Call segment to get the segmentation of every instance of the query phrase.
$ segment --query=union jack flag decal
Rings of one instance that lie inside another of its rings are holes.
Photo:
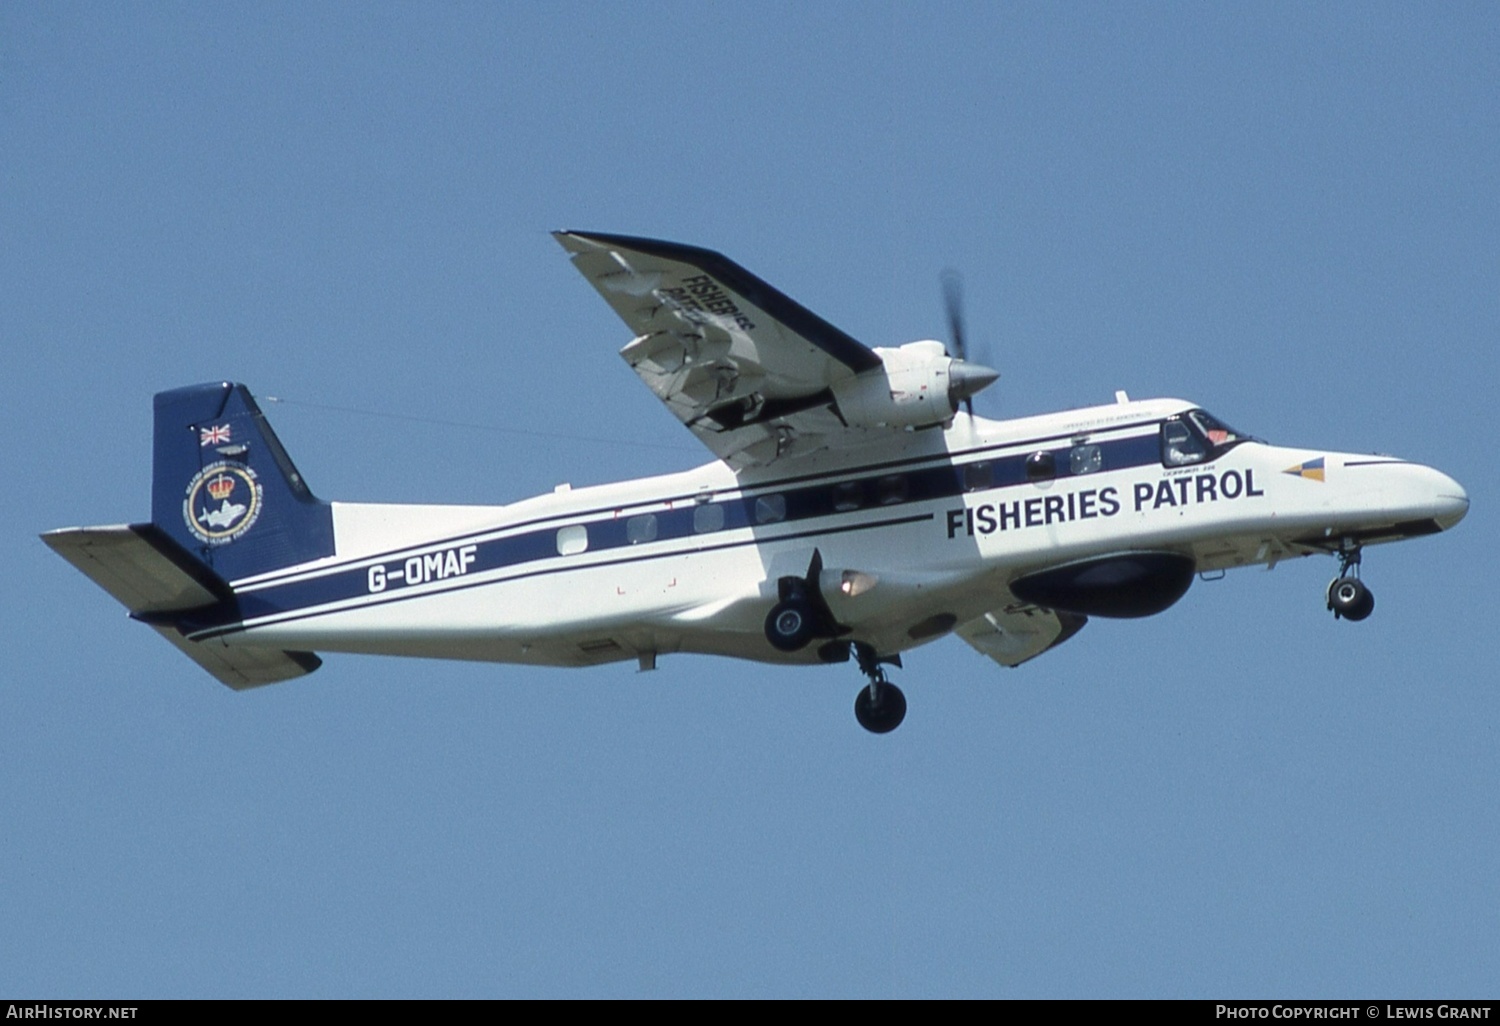
[[[231,429],[229,424],[200,429],[200,447],[205,447],[210,445],[228,443],[231,438]]]

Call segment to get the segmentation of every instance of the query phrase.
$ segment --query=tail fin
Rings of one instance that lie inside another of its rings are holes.
[[[155,395],[152,522],[224,581],[233,581],[334,554],[332,508],[312,494],[245,385],[222,382],[180,388]]]

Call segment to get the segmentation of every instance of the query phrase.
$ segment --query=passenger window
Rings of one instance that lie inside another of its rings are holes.
[[[876,484],[876,497],[878,505],[891,505],[903,502],[908,498],[908,481],[904,475],[890,475],[877,479]]]
[[[965,491],[969,492],[987,489],[993,486],[994,482],[992,463],[987,462],[979,462],[963,465],[963,486]]]
[[[625,527],[627,540],[632,545],[655,541],[658,536],[658,525],[656,516],[652,514],[644,514],[627,519]]]
[[[1069,465],[1070,473],[1075,476],[1097,472],[1102,468],[1102,451],[1099,445],[1080,445],[1074,447],[1069,453]]]
[[[571,525],[560,529],[557,533],[556,542],[557,551],[561,555],[571,555],[581,553],[588,549],[588,534],[586,525]]]
[[[725,522],[724,506],[717,504],[698,505],[694,510],[693,525],[695,533],[708,533],[721,530]]]
[[[755,501],[754,508],[754,515],[757,524],[762,524],[780,522],[786,518],[786,498],[780,494],[770,494],[758,497]]]
[[[841,512],[854,510],[860,508],[863,504],[863,490],[860,482],[855,481],[841,483],[834,486],[832,493],[834,509]]]
[[[1027,479],[1032,482],[1039,482],[1054,479],[1056,472],[1056,459],[1052,452],[1038,451],[1026,458],[1025,465]]]
[[[1207,454],[1203,442],[1183,421],[1175,419],[1164,422],[1161,430],[1162,460],[1166,466],[1178,466],[1201,462]]]

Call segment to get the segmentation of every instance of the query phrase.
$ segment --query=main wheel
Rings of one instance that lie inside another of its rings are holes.
[[[902,723],[907,707],[904,695],[898,687],[886,681],[880,681],[860,689],[855,701],[855,716],[860,725],[872,733],[883,734],[892,731]],[[873,699],[871,693],[873,687],[874,693]]]
[[[1370,615],[1374,607],[1374,595],[1359,579],[1351,577],[1341,577],[1332,582],[1329,588],[1327,599],[1328,608],[1334,612],[1336,618],[1342,618],[1354,621],[1361,621]]]
[[[792,652],[800,650],[813,639],[815,624],[811,609],[805,604],[790,599],[774,606],[765,620],[765,633],[768,640],[778,650]]]

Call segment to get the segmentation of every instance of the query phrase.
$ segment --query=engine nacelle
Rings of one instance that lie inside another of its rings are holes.
[[[860,427],[923,427],[951,421],[959,401],[952,397],[950,370],[955,361],[946,355],[943,345],[935,341],[921,341],[907,344],[896,349],[877,348],[873,351],[881,358],[882,366],[834,385],[832,389],[839,413],[849,425]]]

